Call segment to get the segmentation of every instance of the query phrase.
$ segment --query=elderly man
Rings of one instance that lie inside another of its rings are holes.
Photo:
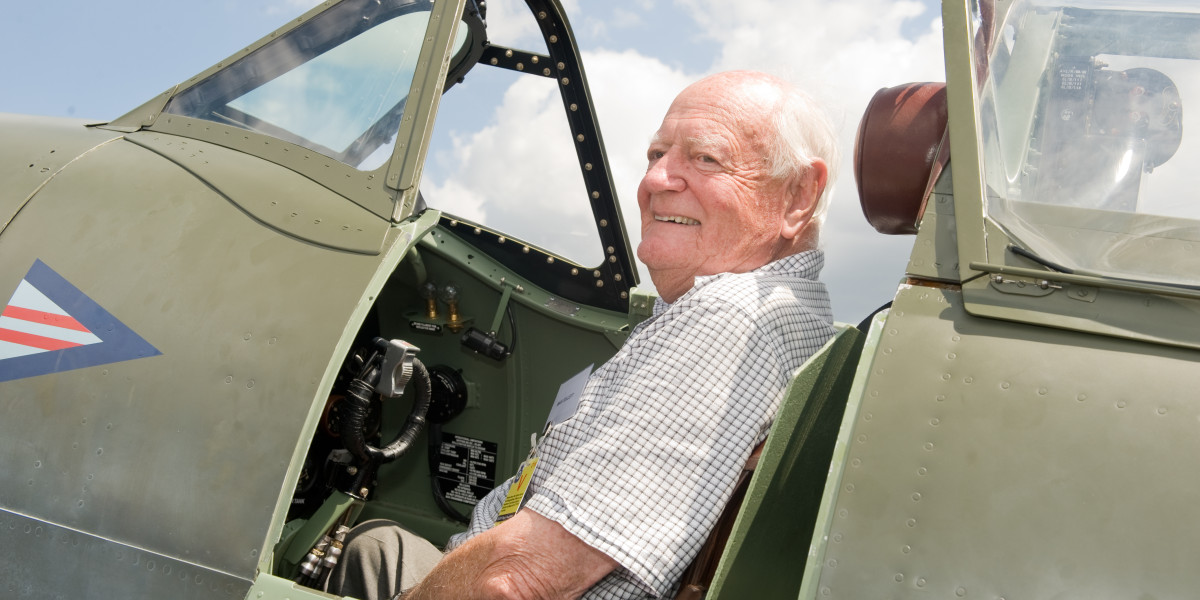
[[[753,446],[765,438],[792,373],[832,335],[832,315],[824,286],[816,280],[824,259],[815,244],[836,159],[833,129],[811,100],[781,80],[755,72],[730,72],[708,77],[686,88],[673,103],[647,151],[648,169],[637,191],[643,231],[637,255],[647,266],[660,295],[652,317],[635,328],[621,350],[590,377],[574,415],[551,429],[535,448],[538,461],[519,512],[497,525],[497,517],[516,476],[478,503],[468,531],[451,539],[445,557],[418,549],[415,537],[392,525],[367,524],[348,546],[348,559],[332,578],[341,593],[384,598],[421,580],[404,598],[670,598],[715,523]],[[422,564],[440,560],[425,578]]]

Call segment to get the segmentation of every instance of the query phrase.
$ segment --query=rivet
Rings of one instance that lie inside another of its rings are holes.
[[[453,227],[457,227],[459,223],[457,220],[451,220],[450,222],[450,226]]]
[[[553,264],[554,262],[554,257],[550,256],[549,255],[546,259],[547,264]]]
[[[516,69],[519,71],[523,71],[524,69],[524,64],[520,62],[519,61],[516,65]]]
[[[1087,398],[1086,394],[1077,394],[1077,401],[1082,402],[1086,400]]]
[[[594,168],[593,167],[592,163],[585,163],[584,168],[585,166],[585,170],[590,171]]]
[[[544,11],[539,11],[538,16],[539,19],[542,20],[546,19],[547,15],[548,14]]]
[[[1122,409],[1126,407],[1127,405],[1126,401],[1122,400],[1118,401],[1117,400],[1116,406],[1117,408]]]
[[[909,518],[911,519],[907,520],[906,525],[910,528],[915,528],[917,524],[917,520],[914,518]]]
[[[623,277],[622,275],[618,273],[613,275],[614,280],[619,282],[620,281],[624,278]]]
[[[911,546],[905,544],[902,548],[902,553],[907,554],[911,553]]]
[[[861,459],[857,458],[853,459],[852,458],[851,465],[853,467],[857,467],[861,466]]]
[[[585,140],[585,136],[582,134],[578,134],[576,137],[576,138],[578,142],[582,142]]]
[[[528,246],[524,246],[522,249],[522,252],[526,254],[527,254],[530,252],[530,248]]]
[[[947,381],[951,379],[952,375],[948,373],[944,373],[941,377],[943,381]]]
[[[923,446],[926,451],[932,451],[935,447],[934,443],[930,442],[928,442]]]
[[[506,242],[506,237],[502,236],[501,235],[498,239],[498,243],[501,244],[507,243]]]
[[[569,108],[570,108],[571,111],[577,111],[578,109],[578,105],[574,103],[572,103]]]
[[[579,273],[579,272],[578,268],[572,268],[571,270],[571,274],[574,275],[578,275]]]
[[[533,64],[537,64],[539,61],[539,57],[535,55],[533,56],[531,56],[531,61]]]
[[[561,78],[561,84],[565,86],[566,86],[570,84],[570,79],[568,78],[565,77]]]
[[[557,43],[558,41],[558,36],[556,35],[551,35],[548,40],[552,43]]]
[[[857,441],[860,443],[864,443],[868,440],[866,435],[862,435],[858,436]]]
[[[594,270],[593,272],[593,276],[596,278],[598,278],[601,276],[601,272],[598,270]]]
[[[614,256],[609,256],[608,260],[609,262],[614,264],[617,262],[617,258]]]
[[[904,581],[904,576],[903,574],[897,573],[894,577],[895,581],[899,583]]]
[[[956,354],[954,353],[950,353],[947,355],[947,359],[952,360],[953,360],[956,358]]]
[[[914,502],[919,502],[921,499],[921,494],[919,493],[913,493],[911,497]]]
[[[928,471],[926,467],[922,467],[918,468],[917,472],[919,476],[923,476],[927,475]]]
[[[607,245],[606,250],[609,254],[611,254],[615,253],[615,248],[612,246],[608,246]]]
[[[507,58],[511,58],[513,55],[513,51],[510,49],[505,51],[505,57]]]
[[[600,195],[599,191],[593,191],[591,195],[593,199],[597,199],[601,196]]]
[[[973,383],[973,377],[969,376],[968,376],[963,379],[964,383],[969,384]]]
[[[596,283],[596,287],[603,287],[604,283],[602,280],[597,280]]]
[[[551,74],[551,70],[548,68],[544,68],[542,72],[543,75],[549,77]]]
[[[926,578],[918,578],[916,582],[916,586],[919,587],[923,588],[926,584],[927,583],[925,579]]]
[[[958,587],[955,592],[956,596],[960,597],[964,597],[967,593],[966,589],[962,587]]]
[[[1010,388],[1010,383],[1006,381],[1005,382],[1001,382],[1000,387],[1002,389],[1006,390]]]
[[[477,227],[473,229],[473,233],[477,235],[480,235],[482,231],[481,232],[481,228]]]
[[[601,219],[598,224],[602,227],[607,227],[608,223],[607,219]]]
[[[937,427],[940,423],[940,419],[936,418],[932,418],[930,422],[931,425]]]
[[[829,559],[831,560],[827,561],[827,566],[831,568],[835,568],[837,565],[837,560],[835,559]]]
[[[557,65],[556,64],[558,70],[564,70],[565,68],[565,63],[563,62],[558,62]]]
[[[624,291],[623,290],[620,294],[620,297],[623,299],[627,299],[628,297],[628,293]]]
[[[852,484],[847,484],[845,488],[846,492],[853,493],[855,489],[855,488],[854,484],[850,483]]]
[[[844,538],[843,534],[839,533],[832,535],[832,541],[836,543],[840,543],[842,542]]]
[[[1157,410],[1157,414],[1161,415],[1165,415],[1168,411],[1169,410],[1165,407],[1159,407]]]

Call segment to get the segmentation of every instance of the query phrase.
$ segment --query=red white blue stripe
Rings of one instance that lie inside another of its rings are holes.
[[[38,259],[17,286],[9,302],[0,309],[0,382],[160,355],[160,352],[69,282]]]

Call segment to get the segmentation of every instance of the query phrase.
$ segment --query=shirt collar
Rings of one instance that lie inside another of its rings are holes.
[[[772,262],[750,272],[753,273],[767,273],[784,274],[805,279],[816,280],[824,264],[823,250],[815,249],[791,255]],[[686,299],[702,288],[720,279],[735,274],[727,272],[712,275],[695,277],[693,286],[679,298],[675,302]],[[665,302],[661,297],[656,297],[651,317],[657,317],[673,304]]]

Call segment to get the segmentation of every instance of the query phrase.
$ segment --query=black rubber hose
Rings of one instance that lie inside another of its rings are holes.
[[[375,377],[353,379],[348,386],[346,400],[346,413],[343,418],[342,437],[347,449],[360,460],[382,464],[391,462],[406,453],[424,428],[431,397],[431,380],[427,368],[418,360],[413,358],[413,369],[412,380],[415,386],[416,395],[413,406],[404,425],[395,439],[382,449],[373,446],[365,441],[365,425],[370,409],[371,400],[374,395],[374,388],[363,380]]]

